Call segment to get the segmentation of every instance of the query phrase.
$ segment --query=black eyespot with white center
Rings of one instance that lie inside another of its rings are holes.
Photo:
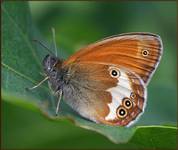
[[[126,109],[130,109],[132,106],[132,101],[128,98],[124,98],[123,101],[123,105]]]
[[[125,111],[124,109],[120,109],[119,111],[119,115],[124,116],[126,112]]]
[[[121,107],[118,107],[116,113],[118,118],[123,118],[127,116],[127,111],[123,106],[119,106]]]
[[[142,56],[146,57],[147,56],[149,55],[149,51],[145,49],[143,50],[142,51]]]
[[[135,99],[136,97],[136,95],[133,91],[130,95],[131,100],[132,99]]]
[[[114,67],[110,68],[110,73],[111,77],[116,78],[118,78],[120,76],[120,72],[118,68]]]
[[[118,74],[116,70],[112,70],[111,74],[112,72],[112,76],[117,76]]]
[[[130,101],[126,101],[125,104],[128,108],[131,104],[131,102]]]

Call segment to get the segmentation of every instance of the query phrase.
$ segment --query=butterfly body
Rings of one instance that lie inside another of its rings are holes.
[[[50,86],[57,94],[61,92],[66,103],[82,116],[95,122],[111,125],[125,126],[130,125],[143,113],[146,104],[147,92],[146,87],[160,60],[162,52],[162,45],[160,37],[149,33],[131,33],[109,38],[92,44],[87,47],[82,49],[65,61],[62,61],[56,57],[49,55],[47,55],[43,61],[44,70],[49,79]]]

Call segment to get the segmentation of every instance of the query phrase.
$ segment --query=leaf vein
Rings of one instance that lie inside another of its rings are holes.
[[[9,70],[13,72],[23,78],[25,78],[25,79],[30,81],[31,82],[35,84],[36,82],[36,81],[32,79],[17,71],[11,67],[6,64],[2,62],[1,65],[2,63],[2,67],[3,66]],[[41,85],[42,88],[48,91],[49,91],[47,88]]]
[[[32,53],[32,54],[34,57],[38,65],[41,67],[41,64],[37,56],[30,43],[28,40],[28,39],[24,33],[22,31],[19,26],[14,20],[8,13],[4,7],[2,7],[2,9],[4,12],[5,13],[6,13],[9,18],[14,24],[19,31],[19,33],[23,36],[24,40],[27,44]]]

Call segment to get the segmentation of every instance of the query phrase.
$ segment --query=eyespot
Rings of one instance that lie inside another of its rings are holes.
[[[149,51],[145,49],[143,50],[142,51],[142,56],[144,56],[144,57],[149,55]]]
[[[136,95],[133,91],[130,95],[131,100],[132,99],[135,99],[136,97]]]
[[[115,67],[110,69],[110,73],[111,77],[116,78],[118,78],[120,75],[120,71],[116,68]]]
[[[118,118],[123,118],[127,116],[127,110],[122,106],[121,106],[117,108],[116,113]]]
[[[126,109],[130,109],[132,106],[132,102],[129,98],[125,98],[124,100],[123,98],[123,105]]]

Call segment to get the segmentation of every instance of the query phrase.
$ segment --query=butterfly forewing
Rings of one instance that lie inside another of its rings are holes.
[[[145,84],[147,84],[158,64],[159,63],[162,52],[162,43],[160,37],[156,35],[148,33],[133,33],[129,34],[124,34],[109,38],[100,41],[90,45],[78,51],[75,55],[71,56],[68,60],[64,62],[64,65],[76,62],[86,62],[95,63],[106,63],[118,65],[128,69],[136,73],[143,80]]]

